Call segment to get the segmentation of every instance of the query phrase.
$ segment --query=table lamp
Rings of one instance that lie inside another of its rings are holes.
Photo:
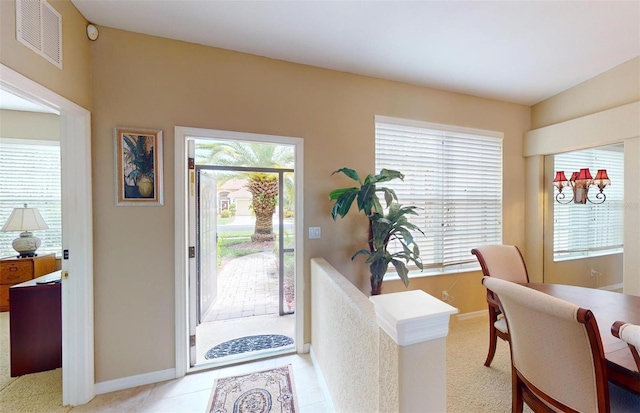
[[[13,240],[12,245],[15,250],[19,253],[19,258],[36,256],[35,251],[41,246],[41,240],[33,235],[32,230],[41,230],[49,228],[43,219],[37,208],[28,208],[25,203],[23,208],[14,208],[7,221],[0,231],[2,232],[17,231],[22,231],[19,237]]]

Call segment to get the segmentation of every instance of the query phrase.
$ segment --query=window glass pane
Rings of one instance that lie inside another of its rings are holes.
[[[413,234],[420,249],[420,255],[425,267],[452,270],[478,268],[477,260],[470,253],[471,249],[481,245],[502,243],[502,139],[494,136],[486,136],[479,133],[463,133],[443,125],[420,124],[412,121],[395,120],[391,122],[376,121],[376,172],[383,168],[398,170],[405,175],[404,181],[395,180],[384,184],[396,191],[401,204],[419,206],[419,216],[411,216],[410,221],[418,226],[426,234]]]
[[[589,201],[585,204],[577,204],[570,202],[563,204],[554,201],[554,260],[582,257],[597,254],[620,252],[623,244],[624,160],[624,150],[622,145],[571,152],[554,156],[554,171],[564,171],[568,180],[573,171],[578,171],[582,168],[589,168],[594,179],[597,169],[605,169],[612,183],[604,189],[605,202],[597,205]],[[595,186],[591,186],[588,192],[588,199],[594,202],[600,202],[596,196],[600,190]],[[571,201],[573,194],[570,186],[562,190],[566,201]],[[559,190],[555,189],[556,196]]]
[[[48,230],[34,231],[34,236],[40,238],[42,242],[37,254],[55,253],[61,256],[62,246],[62,238],[60,156],[59,141],[50,141],[7,139],[0,139],[0,228],[5,223],[14,208],[21,207],[26,203],[30,207],[36,207],[49,227]],[[19,232],[0,232],[0,257],[15,256],[17,252],[11,247],[11,242],[19,236]]]

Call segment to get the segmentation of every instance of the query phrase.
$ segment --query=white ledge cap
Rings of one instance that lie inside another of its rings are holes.
[[[448,336],[449,315],[458,313],[458,309],[432,296],[421,290],[410,291],[372,296],[370,298],[374,305],[377,321],[380,327],[392,337],[396,343],[404,346]]]

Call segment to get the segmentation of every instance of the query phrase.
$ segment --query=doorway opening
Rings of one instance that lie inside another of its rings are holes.
[[[93,398],[95,393],[94,367],[93,300],[93,257],[92,206],[91,185],[90,114],[87,110],[7,67],[0,64],[0,89],[31,103],[46,108],[60,115],[60,144],[62,195],[62,220],[64,224],[62,235],[62,248],[64,252],[61,262],[61,269],[68,277],[63,279],[61,291],[62,301],[62,405],[76,405],[85,404]],[[65,159],[73,159],[73,162],[64,162]]]
[[[302,144],[301,139],[176,127],[176,158],[180,149],[187,155],[182,178],[186,228],[184,233],[187,244],[185,286],[186,309],[184,330],[187,335],[185,372],[227,365],[302,350],[302,327],[299,273],[296,269],[301,263],[301,241],[299,233],[301,226],[301,187],[298,161],[302,159]]]

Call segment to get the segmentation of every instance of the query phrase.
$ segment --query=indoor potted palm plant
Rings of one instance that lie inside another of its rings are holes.
[[[359,255],[367,255],[366,262],[370,266],[371,295],[377,295],[381,293],[382,282],[390,263],[394,266],[399,276],[407,287],[409,282],[407,264],[412,262],[422,270],[423,266],[419,256],[419,249],[410,231],[416,231],[425,234],[418,227],[408,221],[407,215],[417,215],[416,206],[403,206],[399,203],[395,192],[392,189],[375,185],[395,179],[404,179],[404,175],[398,171],[382,169],[378,175],[369,174],[363,182],[356,171],[348,168],[341,168],[331,174],[341,173],[358,182],[359,186],[337,189],[330,192],[329,199],[335,202],[331,211],[334,222],[338,216],[343,218],[347,214],[355,199],[359,211],[363,212],[368,219],[368,249],[359,250],[352,255],[352,260]],[[399,242],[401,249],[393,253],[388,250],[389,243],[394,240]],[[387,208],[383,208],[378,197],[378,193],[383,194]]]

